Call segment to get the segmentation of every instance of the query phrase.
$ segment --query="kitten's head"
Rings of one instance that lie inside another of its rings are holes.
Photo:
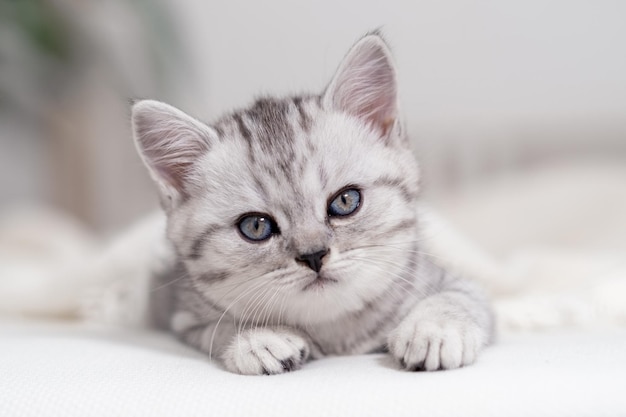
[[[298,324],[326,321],[360,309],[401,281],[412,266],[415,250],[415,201],[418,189],[418,172],[398,115],[396,75],[388,47],[377,34],[363,38],[351,49],[323,94],[319,95],[260,99],[248,108],[228,115],[211,125],[205,124],[168,105],[153,101],[141,101],[133,106],[133,128],[138,149],[159,189],[162,202],[168,217],[168,236],[188,270],[193,284],[211,303],[250,320],[279,319],[284,322]]]

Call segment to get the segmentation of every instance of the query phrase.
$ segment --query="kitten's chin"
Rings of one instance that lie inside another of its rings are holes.
[[[319,274],[311,274],[298,289],[294,289],[290,297],[286,299],[284,306],[284,317],[292,324],[305,326],[331,322],[353,312],[363,309],[366,305],[368,300],[375,297],[380,289],[373,285],[366,285],[366,288],[361,288],[349,279],[341,274],[336,275],[331,272],[323,272]]]

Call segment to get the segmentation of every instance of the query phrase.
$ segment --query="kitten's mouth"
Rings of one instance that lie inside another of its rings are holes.
[[[323,289],[324,287],[338,282],[337,280],[319,272],[316,277],[303,288],[304,291],[315,289]]]

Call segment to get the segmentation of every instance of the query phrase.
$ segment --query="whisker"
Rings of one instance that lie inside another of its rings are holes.
[[[221,322],[231,307],[243,297],[252,291],[257,289],[261,287],[263,283],[260,282],[256,285],[251,287],[246,290],[232,301],[223,312],[220,316],[215,326],[210,340],[209,357],[210,361],[212,358],[213,346],[217,330]]]
[[[263,312],[266,316],[265,320],[262,320],[262,327],[267,327],[269,324],[270,316],[279,299],[280,292],[277,290],[267,303],[267,307]]]
[[[370,256],[366,257],[368,258],[363,257],[361,258],[353,257],[353,259],[358,260],[364,263],[368,264],[369,267],[373,267],[377,268],[382,271],[386,274],[389,274],[402,280],[408,283],[414,287],[414,289],[420,292],[425,291],[417,286],[417,284],[408,280],[398,273],[393,272],[386,269],[380,264],[384,264],[399,268],[401,272],[413,274],[417,273],[419,270],[408,269],[406,266],[397,263],[384,258],[377,258]],[[436,292],[437,289],[435,288],[429,283],[425,281],[419,282],[426,287],[426,289],[430,290],[430,293]],[[426,292],[422,295],[428,295]]]
[[[174,279],[173,280],[150,289],[149,292],[154,292],[167,287],[189,277],[189,274],[186,273]]]
[[[251,314],[255,312],[260,305],[262,305],[262,300],[269,292],[269,288],[263,288],[255,297],[246,304],[247,307],[250,303],[249,313]],[[244,309],[244,312],[237,328],[237,335],[241,335],[245,327],[248,323],[246,317],[247,314],[246,311],[249,308]],[[237,338],[239,345],[241,342],[241,338]]]
[[[356,247],[351,248],[348,250],[341,253],[345,254],[349,254],[351,252],[360,250],[364,249],[375,248],[385,248],[396,249],[401,252],[409,254],[418,254],[427,256],[432,258],[444,261],[451,262],[453,261],[449,258],[438,255],[419,249],[407,248],[399,244],[373,244],[371,245],[363,245]]]
[[[258,307],[255,312],[249,325],[254,325],[254,328],[263,327],[259,325],[262,320],[261,320],[276,294],[276,292],[271,292],[269,287],[264,297],[260,301],[259,299]],[[259,320],[256,319],[259,317]]]
[[[239,322],[237,334],[241,334],[245,325],[247,324],[250,316],[255,313],[259,305],[261,305],[261,301],[269,292],[269,288],[265,287],[254,296],[246,306],[250,305],[250,307],[245,308],[242,312],[239,318]]]

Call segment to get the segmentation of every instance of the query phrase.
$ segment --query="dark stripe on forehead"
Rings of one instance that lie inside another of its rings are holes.
[[[246,111],[246,114],[255,128],[256,138],[261,146],[267,151],[277,151],[289,149],[293,143],[293,130],[288,119],[289,108],[288,104],[285,100],[281,100],[268,98],[264,98],[256,101],[254,105]]]
[[[267,155],[263,169],[276,178],[280,175],[288,179],[294,177],[296,168],[294,164],[296,157],[294,146],[294,129],[291,123],[297,123],[297,119],[294,115],[291,99],[281,100],[277,99],[265,98],[259,100],[249,109],[245,112],[247,119],[254,128],[255,143],[260,147],[260,151]],[[290,108],[292,111],[290,116]]]
[[[277,163],[278,167],[286,178],[288,178],[292,176],[292,170],[294,167],[293,162],[282,159],[278,160],[277,159]]]
[[[240,135],[249,142],[252,140],[252,135],[250,131],[245,124],[240,114],[234,114],[233,117],[237,125]]]
[[[299,114],[300,120],[299,118],[301,128],[306,132],[308,132],[310,128],[311,121],[309,115],[307,114],[303,104],[303,100],[301,96],[293,97],[293,102]]]
[[[233,115],[233,119],[235,120],[237,128],[240,134],[244,139],[247,145],[248,152],[248,156],[253,164],[255,161],[255,155],[252,142],[252,134],[246,125],[241,115],[237,113]]]
[[[212,126],[215,131],[220,139],[224,136],[224,131],[221,125],[217,124]]]

